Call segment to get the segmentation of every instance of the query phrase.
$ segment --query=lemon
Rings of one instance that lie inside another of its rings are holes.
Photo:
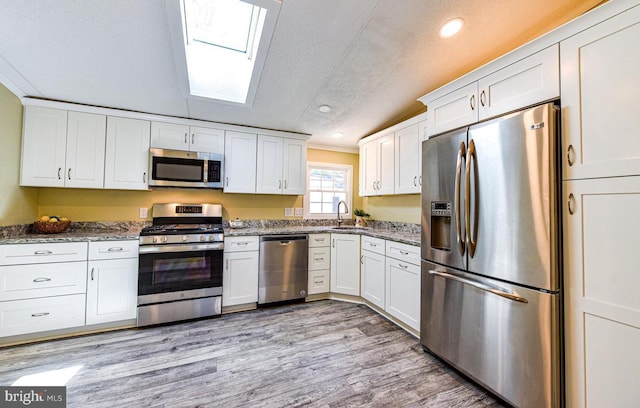
[[[50,219],[50,217],[45,215],[43,216],[41,216],[39,220],[42,222],[48,222]]]
[[[56,218],[50,218],[49,221],[51,223],[59,222],[60,221]]]
[[[69,221],[69,219],[65,217],[63,217],[59,219],[61,220],[59,221]]]

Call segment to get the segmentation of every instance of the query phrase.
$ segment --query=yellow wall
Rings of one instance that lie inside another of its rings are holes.
[[[0,226],[29,223],[35,219],[38,212],[38,189],[19,187],[21,141],[22,123],[22,105],[19,99],[3,86],[0,85],[0,213]]]
[[[364,207],[365,211],[371,214],[371,219],[376,220],[420,224],[420,194],[412,194],[410,195],[399,195],[372,197],[368,197],[364,198]]]

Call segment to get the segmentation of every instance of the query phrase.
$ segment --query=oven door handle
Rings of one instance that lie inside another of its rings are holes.
[[[218,243],[198,244],[188,245],[190,244],[168,245],[159,245],[139,246],[139,254],[155,253],[186,252],[202,251],[217,250],[224,250],[224,243],[220,242]]]

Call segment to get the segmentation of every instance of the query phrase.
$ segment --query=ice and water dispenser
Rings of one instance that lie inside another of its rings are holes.
[[[451,218],[452,214],[451,203],[450,201],[431,201],[431,248],[451,252]]]

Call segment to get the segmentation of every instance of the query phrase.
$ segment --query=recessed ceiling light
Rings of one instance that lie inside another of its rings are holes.
[[[460,18],[455,18],[450,20],[444,24],[440,30],[440,36],[444,38],[452,36],[459,32],[465,22]]]
[[[325,113],[330,112],[331,109],[330,106],[326,105],[322,105],[318,107],[318,109],[319,111]]]
[[[343,133],[339,132],[336,132],[331,135],[332,137],[333,138],[337,138],[335,139],[343,137]]]

